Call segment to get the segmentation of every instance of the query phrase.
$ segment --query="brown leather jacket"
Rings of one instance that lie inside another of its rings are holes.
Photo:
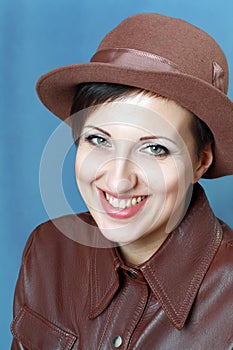
[[[62,234],[51,221],[41,225],[31,235],[26,246],[15,295],[14,316],[12,327],[14,338],[12,350],[26,349],[31,350],[107,350],[112,349],[157,350],[233,350],[233,232],[224,224],[219,222],[213,214],[204,193],[198,186],[192,203],[185,218],[179,226],[168,238],[150,260],[139,266],[125,266],[116,249],[92,248],[78,243]],[[74,214],[57,219],[59,223],[77,233],[74,223]],[[91,217],[87,213],[82,219],[91,222]],[[91,225],[86,224],[79,228],[79,233]],[[90,234],[89,227],[84,234]]]

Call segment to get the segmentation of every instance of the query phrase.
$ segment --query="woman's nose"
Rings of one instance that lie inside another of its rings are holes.
[[[105,172],[107,189],[113,193],[118,195],[123,194],[129,193],[130,191],[134,189],[138,181],[137,166],[130,160],[122,158],[114,159],[109,161],[106,165]]]

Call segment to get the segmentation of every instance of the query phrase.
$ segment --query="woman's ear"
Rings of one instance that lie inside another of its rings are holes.
[[[213,154],[212,147],[212,143],[208,143],[204,148],[196,164],[196,166],[194,170],[193,180],[193,184],[195,183],[201,178],[211,165],[213,161]]]

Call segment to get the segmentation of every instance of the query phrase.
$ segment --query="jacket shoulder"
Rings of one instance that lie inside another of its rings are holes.
[[[223,245],[224,243],[230,247],[230,245],[233,249],[233,231],[225,222],[221,221],[220,222],[222,228],[223,234]]]
[[[59,246],[65,251],[65,247],[72,246],[77,250],[81,244],[83,249],[91,246],[88,241],[88,237],[86,240],[86,245],[84,237],[89,235],[87,234],[94,231],[98,231],[94,221],[89,213],[82,213],[80,214],[76,214],[61,216],[61,217],[49,220],[37,226],[30,235],[25,246],[23,254],[23,262],[25,262],[33,250],[38,250],[42,253],[48,252],[50,249],[53,254],[56,250],[60,251]]]
[[[224,222],[220,221],[221,226],[223,234],[221,243],[212,262],[210,266],[210,270],[212,274],[214,273],[215,278],[219,278],[219,282],[215,285],[220,285],[225,286],[225,290],[228,287],[226,286],[233,287],[233,272],[232,274],[233,266],[233,230]]]

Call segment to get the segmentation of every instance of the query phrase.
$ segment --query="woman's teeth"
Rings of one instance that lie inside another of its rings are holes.
[[[146,198],[146,196],[132,197],[134,198],[126,199],[120,199],[113,197],[112,197],[107,193],[105,191],[105,196],[110,205],[114,207],[115,208],[122,209],[129,208],[136,205],[136,204],[141,202],[142,201]]]

